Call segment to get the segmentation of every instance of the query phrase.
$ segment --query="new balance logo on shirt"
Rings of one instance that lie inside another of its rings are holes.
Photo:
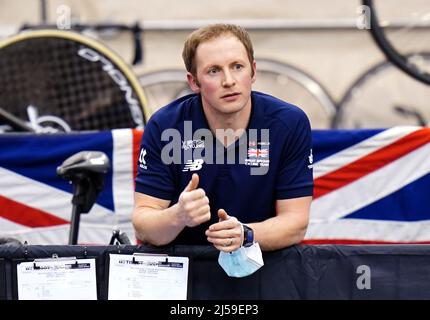
[[[186,161],[185,165],[182,171],[184,172],[191,171],[197,171],[201,169],[204,162],[204,160],[202,159],[197,159],[193,160],[190,160]]]

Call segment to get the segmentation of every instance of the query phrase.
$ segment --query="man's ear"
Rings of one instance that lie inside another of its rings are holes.
[[[256,71],[257,73],[256,66],[256,61],[254,60],[251,67],[252,67],[253,72],[252,79],[252,83],[254,83],[256,79]]]
[[[187,72],[187,79],[190,89],[195,93],[200,93],[200,89],[197,78],[193,76],[190,72]]]

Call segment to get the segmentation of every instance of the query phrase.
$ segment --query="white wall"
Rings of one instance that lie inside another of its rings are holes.
[[[368,32],[354,27],[360,4],[359,0],[331,0],[327,1],[313,0],[184,0],[179,1],[157,0],[48,0],[48,20],[54,24],[58,17],[56,10],[61,5],[70,6],[73,17],[84,23],[109,22],[126,23],[131,24],[137,21],[152,30],[156,26],[171,25],[175,26],[196,24],[217,20],[235,20],[250,25],[277,23],[288,25],[292,22],[308,25],[313,23],[320,28],[301,28],[286,27],[279,30],[265,30],[249,29],[255,48],[255,57],[273,59],[293,65],[309,74],[325,87],[335,101],[339,101],[353,82],[370,67],[383,61],[384,57],[371,38]],[[143,34],[145,60],[143,64],[134,68],[137,74],[167,68],[183,68],[181,57],[183,41],[190,30],[176,31],[149,30]],[[17,27],[23,23],[37,23],[40,17],[38,0],[0,0],[0,30],[7,31]],[[387,9],[383,17],[401,21],[410,18],[416,9],[421,13],[430,10],[429,0],[410,0],[407,7],[404,0],[382,0]],[[123,34],[113,37],[104,36],[99,38],[113,49],[127,61],[131,61],[133,53],[129,34]],[[430,28],[414,33],[417,38],[412,45],[421,50],[430,51]],[[340,28],[328,28],[323,25],[344,25],[350,27]],[[413,96],[412,89],[403,88],[405,94]],[[410,39],[410,36],[401,35],[402,39]]]

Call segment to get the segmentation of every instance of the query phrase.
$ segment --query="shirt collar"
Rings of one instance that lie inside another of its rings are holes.
[[[206,117],[203,110],[201,95],[196,93],[192,98],[193,99],[189,106],[190,109],[186,120],[192,120],[193,132],[199,129],[206,129],[210,130]],[[259,98],[253,90],[251,93],[251,111],[250,120],[246,129],[248,134],[248,129],[262,129],[264,125],[264,105],[259,100]],[[243,139],[238,139],[235,143],[229,146],[228,148],[236,147],[244,143],[248,143]],[[258,137],[257,141],[261,140]]]
[[[259,97],[256,95],[255,91],[251,91],[251,100],[252,106],[250,120],[248,124],[247,130],[252,129],[262,129],[264,125],[264,105],[259,101]]]

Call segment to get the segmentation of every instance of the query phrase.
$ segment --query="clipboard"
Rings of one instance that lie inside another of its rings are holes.
[[[49,258],[37,258],[31,261],[25,261],[17,262],[15,267],[16,277],[16,299],[36,300],[40,299],[65,300],[83,299],[96,300],[97,296],[96,260],[92,258],[77,259],[76,257],[59,257],[56,253]]]
[[[109,255],[108,298],[110,300],[186,300],[188,297],[189,257],[168,256],[168,254],[148,253],[118,254],[112,253]]]

